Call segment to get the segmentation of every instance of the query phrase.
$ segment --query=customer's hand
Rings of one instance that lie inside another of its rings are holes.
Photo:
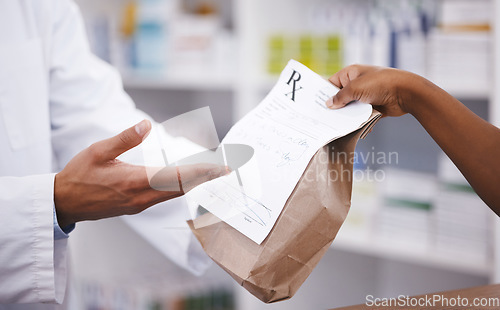
[[[111,138],[95,143],[75,156],[55,178],[54,200],[59,224],[62,228],[79,221],[94,220],[121,215],[138,213],[157,203],[180,196],[197,185],[228,173],[227,167],[210,164],[200,164],[177,167],[152,168],[128,164],[116,159],[119,155],[141,143],[151,130],[151,125],[149,121],[145,120],[135,126],[130,128]],[[153,190],[149,185],[146,168],[155,172],[156,188],[160,187],[162,191]]]
[[[424,78],[406,71],[396,69],[362,65],[351,65],[341,70],[329,78],[330,82],[341,89],[340,91],[326,102],[327,106],[334,109],[340,108],[355,100],[372,104],[376,110],[380,111],[385,116],[399,116],[407,113],[411,113],[413,96],[412,94],[415,88],[427,82]]]
[[[340,108],[355,100],[371,104],[385,116],[398,116],[409,112],[426,130],[456,165],[477,193],[490,208],[500,216],[500,192],[497,187],[500,182],[500,166],[497,161],[500,156],[500,129],[477,116],[459,101],[442,89],[424,78],[412,73],[396,69],[359,65],[351,65],[334,74],[329,80],[341,90],[325,104],[332,108]]]

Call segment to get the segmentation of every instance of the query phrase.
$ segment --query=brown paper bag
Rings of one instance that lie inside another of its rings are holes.
[[[210,213],[205,214],[188,223],[207,254],[239,283],[251,293],[264,302],[269,303],[291,298],[309,275],[330,246],[346,217],[350,206],[352,183],[352,157],[358,139],[365,136],[380,117],[380,113],[374,112],[368,121],[355,132],[333,141],[319,150],[313,157],[289,198],[275,225],[265,240],[259,245]]]

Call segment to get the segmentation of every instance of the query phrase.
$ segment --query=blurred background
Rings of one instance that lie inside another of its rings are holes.
[[[499,5],[493,0],[251,0],[77,0],[83,15],[92,49],[96,55],[116,67],[122,74],[125,89],[140,108],[160,122],[196,108],[210,106],[221,139],[234,123],[262,100],[289,59],[297,59],[326,78],[352,62],[401,68],[423,75],[455,96],[481,117],[498,124],[500,117],[496,93],[495,67],[500,56],[494,53],[499,40],[493,22],[500,17]],[[380,120],[370,135],[358,144],[351,211],[332,247],[292,300],[266,306],[243,289],[215,265],[203,277],[196,277],[172,264],[152,246],[120,221],[108,220],[78,224],[79,228],[72,233],[73,278],[69,302],[72,309],[309,309],[337,307],[365,302],[366,295],[389,297],[420,294],[500,282],[500,244],[498,218],[481,201],[448,158],[411,116]],[[194,132],[204,130],[192,124]],[[105,228],[115,234],[100,232]]]

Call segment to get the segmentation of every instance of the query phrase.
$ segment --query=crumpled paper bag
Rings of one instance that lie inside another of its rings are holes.
[[[195,219],[187,222],[207,254],[242,286],[262,301],[268,303],[289,299],[293,296],[309,275],[331,245],[347,215],[350,205],[352,186],[352,159],[357,141],[368,133],[381,115],[374,111],[370,119],[354,132],[331,142],[319,150],[313,157],[286,203],[276,223],[267,238],[259,245],[210,213],[206,213]]]

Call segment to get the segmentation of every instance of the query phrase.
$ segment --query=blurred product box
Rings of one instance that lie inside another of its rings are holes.
[[[86,18],[87,27],[93,51],[101,58],[111,63],[127,76],[132,76],[136,74],[147,76],[168,76],[181,79],[188,80],[194,76],[207,75],[219,77],[233,76],[237,51],[234,35],[230,29],[224,28],[224,21],[214,5],[204,6],[200,4],[198,9],[187,11],[182,8],[178,0],[140,0],[116,5],[118,7],[114,15],[107,13],[100,13]]]
[[[402,242],[407,244],[413,248],[420,248],[425,249],[429,247],[431,243],[432,233],[432,219],[431,214],[432,200],[436,193],[436,188],[437,181],[435,176],[429,174],[411,171],[390,168],[386,170],[386,176],[385,180],[381,185],[380,191],[383,197],[383,205],[381,206],[376,225],[381,238],[394,243]]]
[[[490,33],[486,32],[445,32],[437,30],[430,34],[428,44],[428,78],[445,89],[451,88],[457,90],[463,89],[464,90],[485,89],[490,85],[492,78],[492,46]]]
[[[320,35],[303,34],[298,36],[277,34],[269,37],[268,42],[268,72],[272,74],[279,74],[290,59],[295,59],[321,75],[327,75],[340,70],[343,66],[343,45],[341,36],[336,34]]]
[[[217,17],[213,16],[200,16],[184,14],[176,17],[172,24],[171,31],[171,40],[169,45],[170,49],[168,56],[171,70],[175,72],[193,72],[197,73],[211,65],[212,61],[215,57],[214,52],[215,40],[220,27],[220,23]]]
[[[491,236],[489,216],[492,212],[475,193],[460,172],[448,158],[443,154],[439,159],[438,177],[431,174],[410,171],[391,169],[386,170],[386,180],[380,184],[380,193],[382,197],[382,203],[375,216],[374,230],[381,240],[389,242],[411,245],[412,249],[417,248],[424,250],[429,250],[446,255],[458,255],[479,261],[487,262],[490,256]]]
[[[462,255],[486,262],[489,256],[491,237],[489,216],[492,212],[477,195],[453,163],[445,154],[441,154],[439,158],[438,175],[440,182],[438,194],[433,201],[433,214],[435,221],[436,251],[446,253],[454,253]]]
[[[489,30],[493,15],[493,1],[489,0],[476,0],[472,1],[468,0],[442,0],[442,3],[439,18],[439,26],[444,29],[451,30]]]
[[[142,0],[137,2],[137,6],[134,11],[129,11],[128,22],[131,28],[131,55],[130,64],[134,69],[149,72],[161,72],[165,70],[167,65],[166,55],[168,46],[170,22],[173,14],[173,1],[163,0]],[[123,25],[122,29],[126,28]]]
[[[232,289],[225,287],[219,287],[190,289],[184,288],[182,292],[164,292],[159,288],[155,290],[150,290],[143,288],[126,287],[104,283],[94,282],[82,281],[77,284],[73,293],[77,295],[81,302],[77,309],[89,310],[104,309],[135,310],[231,310],[236,309],[235,297]]]
[[[315,71],[326,76],[332,75],[344,66],[356,63],[396,67],[423,75],[426,73],[426,47],[428,31],[434,26],[437,2],[424,0],[418,1],[386,1],[382,0],[368,1],[341,0],[333,2],[322,2],[304,7],[304,13],[299,17],[304,19],[301,29],[292,31],[273,30],[274,24],[267,25],[270,34],[267,38],[267,73],[278,74],[286,62],[292,58],[297,59]],[[275,17],[289,22],[286,15]]]
[[[341,228],[344,235],[348,234],[351,236],[369,238],[373,233],[374,220],[378,211],[380,203],[379,199],[377,182],[372,180],[362,180],[358,181],[354,180],[353,185],[351,203],[351,207],[344,223]]]

